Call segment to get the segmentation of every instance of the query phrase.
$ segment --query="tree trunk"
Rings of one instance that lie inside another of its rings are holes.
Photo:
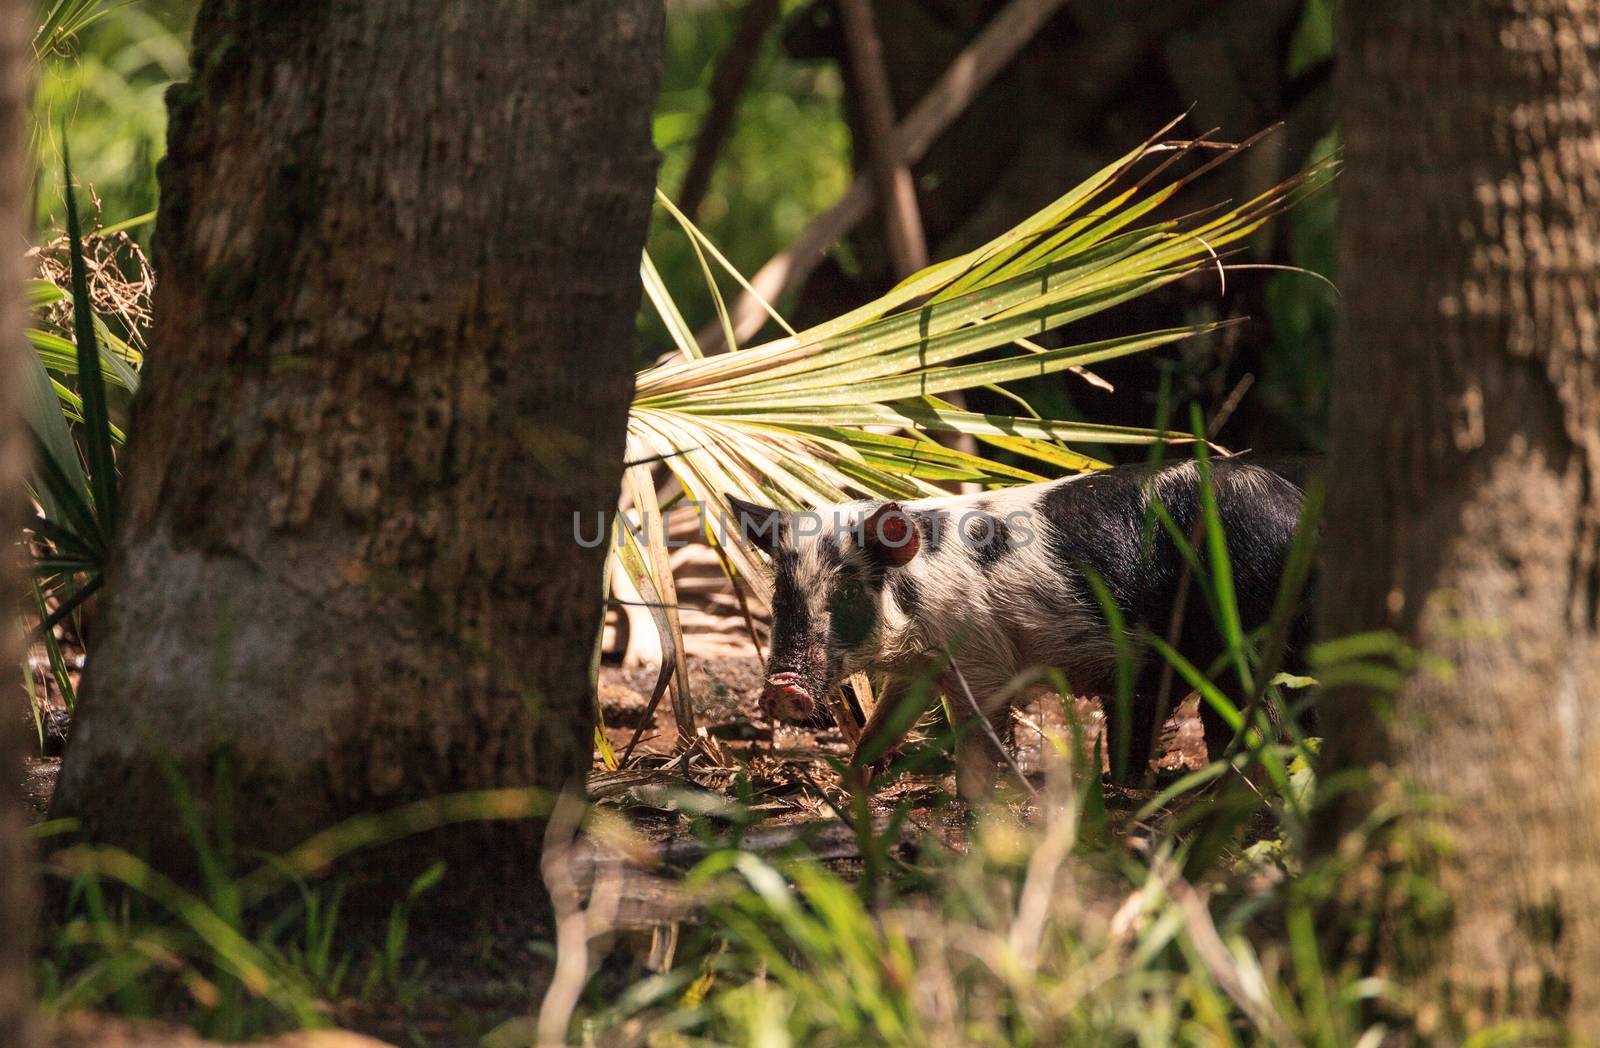
[[[1349,689],[1327,697],[1329,766],[1392,764],[1402,777],[1443,800],[1454,847],[1442,873],[1455,915],[1427,982],[1429,1000],[1441,1000],[1467,1023],[1534,1014],[1571,1022],[1591,1039],[1600,1032],[1600,567],[1600,8],[1587,0],[1350,0],[1342,10],[1339,81],[1346,138],[1340,261],[1347,321],[1336,367],[1321,628],[1326,638],[1382,627],[1455,666],[1453,681],[1419,673],[1390,700]]]
[[[16,541],[25,512],[21,353],[28,351],[22,337],[21,261],[17,248],[24,240],[22,176],[25,136],[27,45],[23,4],[17,0],[0,0],[0,244],[0,311],[0,536],[0,591],[6,604],[0,616],[0,665],[8,675],[16,673],[20,638],[16,610],[20,605]],[[21,789],[24,717],[16,702],[0,703],[0,1043],[24,1048],[33,1042],[28,984],[30,932],[36,921],[32,878],[33,852]]]
[[[99,637],[53,811],[82,818],[87,833],[181,868],[192,857],[162,767],[170,761],[200,804],[231,794],[236,848],[283,849],[344,817],[458,790],[561,785],[587,769],[594,717],[586,669],[602,610],[602,550],[574,542],[574,518],[615,507],[631,389],[638,272],[656,164],[650,136],[663,14],[660,0],[577,0],[524,4],[207,0],[195,24],[193,82],[170,91],[170,157],[163,163],[156,316]],[[536,863],[486,826],[454,836],[452,877],[494,869],[525,889]]]

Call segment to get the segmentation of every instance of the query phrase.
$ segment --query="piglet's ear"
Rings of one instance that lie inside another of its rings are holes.
[[[748,542],[769,555],[774,555],[782,513],[776,509],[748,502],[730,494],[724,494],[732,513],[730,528],[743,541]]]
[[[898,567],[909,563],[916,555],[920,547],[920,537],[911,519],[896,502],[888,502],[874,509],[863,521],[863,545],[876,562],[887,567]]]

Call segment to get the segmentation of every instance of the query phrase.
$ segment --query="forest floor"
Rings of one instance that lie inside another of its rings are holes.
[[[619,987],[671,964],[681,925],[693,915],[695,902],[681,890],[681,879],[710,848],[693,834],[695,793],[729,797],[740,774],[747,780],[746,815],[756,817],[741,843],[760,851],[778,851],[798,841],[837,872],[849,877],[860,868],[858,840],[837,812],[849,808],[845,790],[829,759],[847,763],[852,749],[832,721],[777,725],[757,713],[763,668],[746,635],[742,652],[728,642],[727,624],[707,623],[690,627],[688,657],[697,724],[705,739],[685,772],[671,766],[680,750],[670,701],[663,698],[647,724],[643,719],[658,671],[650,664],[602,666],[599,693],[608,740],[619,757],[643,723],[630,763],[617,773],[596,758],[589,795],[623,816],[644,853],[601,841],[585,841],[575,852],[579,882],[592,885],[611,877],[621,901],[609,921],[613,934],[604,966]],[[383,996],[334,1002],[335,1022],[394,1044],[468,1045],[503,1020],[537,1004],[527,992],[550,969],[538,949],[496,949],[504,974],[495,977],[464,963],[433,963],[402,1003]],[[946,761],[923,774],[907,774],[872,796],[874,822],[881,825],[897,805],[908,805],[908,835],[932,834],[959,849],[968,826],[954,798],[953,776]],[[1016,762],[1036,785],[1041,784],[1049,731],[1070,738],[1062,702],[1051,694],[1017,711]],[[62,1029],[55,1043],[74,1048],[92,1043],[134,1046],[202,1041],[177,1041],[174,1028],[89,1016]],[[1205,761],[1205,749],[1192,697],[1180,707],[1157,771],[1162,782]],[[25,788],[42,820],[56,780],[59,756],[29,758]],[[503,914],[494,933],[506,943],[550,939],[544,916]],[[1151,795],[1146,791],[1114,792],[1107,786],[1111,815],[1130,811]],[[1079,698],[1072,706],[1087,732],[1099,732],[1102,719],[1097,703]],[[356,1037],[326,1046],[374,1044]],[[419,942],[416,947],[436,962],[433,949]],[[302,1048],[302,1042],[290,1039],[283,1048]],[[1028,814],[1015,792],[1015,808]]]
[[[852,747],[827,713],[803,724],[779,724],[761,717],[756,707],[763,679],[761,662],[752,654],[741,658],[721,653],[708,659],[691,655],[688,660],[699,730],[713,739],[718,761],[703,753],[689,768],[688,778],[702,787],[727,792],[736,774],[748,775],[754,810],[779,823],[835,818],[831,803],[842,803],[843,786],[829,759],[848,763]],[[600,696],[607,737],[619,758],[642,722],[657,671],[649,665],[631,669],[612,665],[601,669]],[[1047,734],[1071,738],[1066,709],[1057,696],[1048,693],[1015,711],[1015,761],[1035,783],[1046,765]],[[1160,779],[1205,765],[1206,751],[1193,695],[1178,706],[1156,769]],[[954,795],[953,772],[938,762],[928,774],[908,774],[874,796],[874,815],[884,815],[911,796],[926,801],[912,808],[913,821]],[[679,751],[678,734],[669,700],[663,698],[637,742],[630,767],[660,767]],[[1098,702],[1078,697],[1071,705],[1091,744],[1104,723]],[[612,777],[597,757],[592,788]]]
[[[749,810],[763,821],[778,826],[837,821],[834,805],[844,803],[843,786],[829,759],[848,763],[852,747],[826,713],[807,723],[781,725],[760,716],[757,705],[764,675],[756,654],[730,651],[723,636],[703,645],[691,629],[688,660],[697,726],[708,739],[686,771],[676,769],[674,759],[681,749],[670,700],[663,698],[646,725],[644,718],[658,671],[654,665],[603,665],[600,672],[599,697],[608,740],[619,758],[638,734],[631,759],[622,771],[610,771],[597,753],[590,783],[591,796],[626,810],[640,835],[655,842],[676,839],[688,817],[667,788],[671,783],[685,783],[728,796],[738,775],[746,775],[750,791]],[[1016,711],[1015,759],[1022,771],[1036,781],[1045,766],[1048,733],[1070,738],[1065,708],[1057,696],[1047,694]],[[874,816],[884,816],[907,799],[912,799],[911,823],[931,829],[935,811],[954,795],[953,775],[947,763],[936,763],[928,773],[906,775],[873,797]],[[1177,707],[1156,772],[1161,779],[1204,765],[1206,753],[1193,695]],[[23,787],[37,818],[43,819],[60,769],[59,755],[27,757]],[[1091,742],[1104,723],[1097,701],[1073,699],[1073,709]],[[1124,799],[1130,804],[1146,795],[1134,790]]]
[[[607,631],[608,662],[600,672],[599,701],[608,741],[619,758],[638,734],[631,757],[620,770],[608,769],[598,754],[588,786],[591,799],[625,817],[630,843],[585,839],[573,851],[578,883],[590,886],[610,877],[621,901],[608,919],[616,948],[606,963],[621,983],[670,964],[680,922],[692,916],[695,903],[681,891],[681,878],[714,844],[695,836],[696,816],[739,793],[744,846],[774,852],[802,839],[811,854],[847,876],[860,866],[856,832],[840,818],[850,800],[831,761],[848,762],[852,747],[828,713],[806,724],[775,724],[757,712],[764,672],[757,648],[727,581],[704,550],[691,547],[675,556],[698,743],[686,767],[670,700],[665,697],[645,721],[658,667],[629,648],[615,610]],[[471,1043],[495,1021],[528,1006],[529,973],[545,967],[538,950],[529,948],[501,954],[516,977],[498,980],[467,974],[472,965],[436,965],[404,1009],[392,1002],[348,1001],[335,1006],[338,1023],[400,1043]],[[907,835],[930,834],[961,848],[967,825],[955,797],[953,775],[947,758],[873,793],[869,808],[878,826],[898,807],[907,807]],[[1069,708],[1091,741],[1104,724],[1097,702],[1046,695],[1015,711],[1015,761],[1035,785],[1040,784],[1050,744],[1045,735],[1070,738]],[[1156,771],[1161,784],[1206,761],[1193,695],[1178,706]],[[30,757],[24,788],[42,820],[60,767],[58,755]],[[503,937],[525,942],[548,937],[545,916],[508,915]],[[36,689],[59,724],[64,711],[41,651],[34,654]],[[1152,793],[1106,789],[1112,819],[1139,807]],[[1019,791],[1008,795],[1021,816],[1030,814]],[[68,659],[81,667],[81,653],[68,647]]]

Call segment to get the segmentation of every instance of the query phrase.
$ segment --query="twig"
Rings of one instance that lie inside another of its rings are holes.
[[[717,161],[732,130],[739,102],[759,56],[761,44],[779,15],[779,0],[749,0],[740,15],[734,36],[718,62],[709,88],[710,104],[697,134],[690,164],[677,195],[677,206],[687,216],[693,220],[710,187]]]
[[[765,665],[766,655],[763,651],[753,616],[743,589],[739,582],[735,567],[718,540],[710,534],[711,529],[707,525],[708,544],[718,558],[723,571],[733,590],[743,618],[745,626],[756,656]]]
[[[1166,720],[1171,711],[1172,688],[1174,679],[1174,667],[1170,661],[1163,660],[1148,751],[1154,756],[1162,735]],[[1191,568],[1186,559],[1180,573],[1176,598],[1169,617],[1165,640],[1170,647],[1176,648],[1186,613],[1191,577]],[[1151,788],[1155,779],[1155,769],[1153,763],[1147,762],[1141,781],[1144,788]],[[1198,543],[1203,517],[1197,517],[1189,536],[1191,549]]]
[[[884,218],[889,249],[897,278],[903,278],[928,266],[928,251],[914,184],[908,164],[895,147],[895,116],[891,88],[884,60],[882,45],[868,0],[842,0],[840,5],[856,91],[865,131],[865,143],[876,192]]]
[[[1177,589],[1177,596],[1170,614],[1165,640],[1168,645],[1176,650],[1185,617],[1191,578],[1191,566],[1186,560],[1180,572]],[[1153,722],[1150,749],[1153,755],[1159,742],[1166,719],[1171,710],[1171,694],[1174,676],[1174,667],[1170,661],[1163,661],[1157,695],[1156,716]],[[1253,383],[1253,375],[1246,374],[1207,424],[1207,439],[1216,437]],[[1205,522],[1204,515],[1197,515],[1188,537],[1191,548],[1198,548]],[[1147,765],[1142,782],[1147,788],[1154,783],[1154,766]],[[1214,760],[1221,756],[1207,753],[1208,760]]]
[[[954,672],[966,699],[976,718],[994,746],[1033,801],[1037,802],[1039,798],[1038,791],[1034,788],[1001,740],[975,698],[962,672],[952,656],[949,663],[950,669]]]
[[[841,0],[844,28],[865,131],[866,151],[884,224],[890,256],[897,279],[904,279],[928,266],[929,252],[910,165],[895,149],[895,115],[891,86],[879,36],[869,0]],[[939,441],[967,455],[979,455],[977,439],[969,433],[942,434]],[[957,390],[946,394],[946,399],[958,410],[968,410],[965,394]],[[976,494],[982,486],[970,481],[956,484],[952,489],[965,494]]]
[[[1150,725],[1150,752],[1154,754],[1173,701],[1173,663],[1162,661],[1162,681],[1155,694],[1155,722]],[[1166,620],[1166,645],[1176,650],[1189,604],[1190,563],[1186,561],[1178,575],[1178,600],[1173,601],[1173,610]],[[1216,437],[1255,382],[1253,374],[1246,374],[1206,424],[1206,438]],[[1201,534],[1205,527],[1205,515],[1198,515],[1189,529],[1189,549],[1198,549]],[[1155,770],[1146,765],[1144,784],[1149,787],[1155,780]],[[1215,760],[1222,755],[1206,753],[1206,760]]]
[[[1239,381],[1220,406],[1207,428],[1208,439],[1216,437],[1226,422],[1237,409],[1254,382],[1254,375],[1247,373]]]

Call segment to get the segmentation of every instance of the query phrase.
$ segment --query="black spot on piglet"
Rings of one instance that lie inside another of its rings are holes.
[[[967,547],[971,550],[979,565],[986,570],[991,569],[1007,556],[1012,550],[1010,530],[1004,520],[989,514],[972,514],[967,519],[964,534]]]
[[[949,512],[942,509],[909,510],[909,515],[916,522],[922,538],[922,542],[927,551],[935,554],[939,552],[945,541],[950,520]]]

